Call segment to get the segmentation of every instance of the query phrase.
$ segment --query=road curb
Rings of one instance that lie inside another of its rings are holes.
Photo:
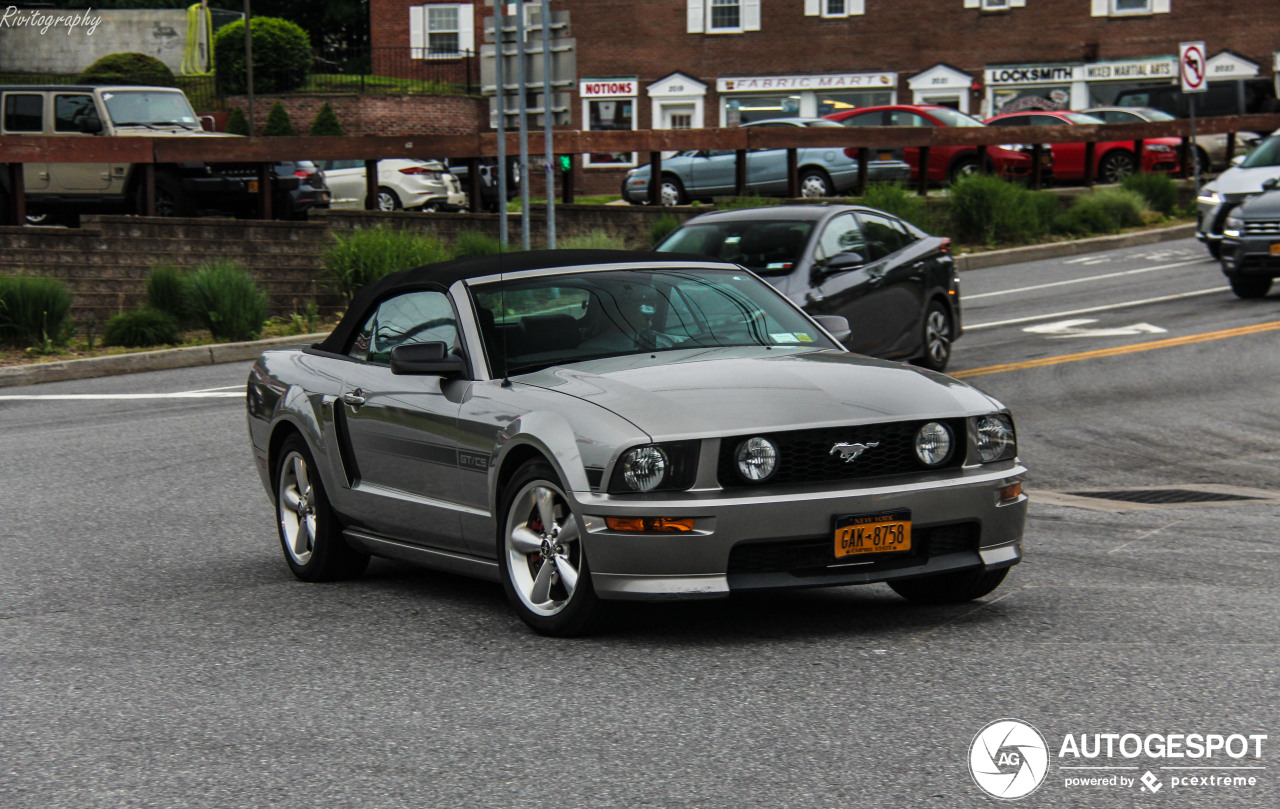
[[[254,341],[157,350],[102,357],[79,359],[0,368],[0,388],[98,377],[111,375],[252,360],[264,349],[317,342],[326,337],[327,332]],[[1032,261],[1187,238],[1195,233],[1195,224],[1189,224],[1125,234],[959,255],[954,258],[958,271],[969,271],[1028,261]]]
[[[328,333],[314,333],[255,341],[218,344],[146,351],[126,354],[6,367],[0,368],[0,387],[10,387],[148,371],[164,370],[250,360],[255,359],[264,349],[319,342]]]
[[[1022,262],[1055,258],[1099,251],[1144,245],[1192,237],[1195,233],[1195,224],[1188,223],[1169,227],[1117,235],[1011,248],[955,256],[955,264],[959,271],[976,270]]]

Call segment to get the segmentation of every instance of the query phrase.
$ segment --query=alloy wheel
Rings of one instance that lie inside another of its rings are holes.
[[[505,535],[506,563],[512,586],[523,605],[537,615],[552,616],[561,612],[571,601],[578,587],[583,558],[580,537],[580,524],[562,492],[546,481],[534,481],[522,489],[513,500],[509,511]]]
[[[291,452],[282,462],[278,490],[278,512],[284,545],[291,558],[299,565],[306,565],[310,560],[314,551],[317,532],[317,512],[315,496],[310,480],[310,473],[306,459],[299,452]]]

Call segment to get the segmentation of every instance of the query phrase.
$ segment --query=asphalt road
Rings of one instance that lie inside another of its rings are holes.
[[[237,364],[6,389],[0,399],[0,808],[155,807],[964,807],[993,805],[966,769],[971,739],[989,722],[1011,716],[1036,726],[1051,749],[1046,781],[1020,806],[1280,806],[1278,687],[1280,637],[1276,503],[1280,493],[1280,364],[1276,348],[1280,325],[1280,295],[1243,303],[1222,290],[1078,315],[1077,310],[1216,289],[1223,280],[1192,241],[965,274],[967,335],[958,343],[954,369],[1013,407],[1033,480],[1025,561],[987,601],[956,607],[911,607],[882,585],[624,609],[610,634],[572,642],[534,637],[510,613],[497,586],[382,561],[358,582],[314,586],[294,581],[280,557],[271,509],[251,461],[239,394],[248,366]],[[1098,734],[1267,734],[1258,757],[1073,759],[1058,755],[1065,737]],[[1249,489],[1261,499],[1142,510],[1068,494],[1087,490],[1215,485]],[[1149,770],[1157,786],[1066,786],[1071,777],[1137,778]],[[1173,777],[1255,777],[1254,786],[1174,786]],[[1170,770],[1171,766],[1257,767],[1250,770]]]

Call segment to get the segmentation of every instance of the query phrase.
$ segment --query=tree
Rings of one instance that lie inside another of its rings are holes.
[[[254,16],[252,20],[252,45],[254,65],[254,91],[261,93],[284,92],[298,88],[305,83],[311,67],[312,52],[306,33],[296,24],[284,19]],[[244,45],[244,22],[239,20],[218,30],[214,37],[213,46],[218,84],[224,92],[236,94],[245,92],[247,87]]]
[[[321,107],[311,125],[309,132],[309,136],[341,136],[345,134],[330,104],[326,101]]]
[[[281,102],[277,101],[270,109],[263,132],[263,136],[296,136],[297,133],[292,124],[288,114]]]
[[[175,75],[163,62],[149,55],[135,52],[124,52],[111,54],[101,57],[81,73],[77,78],[77,83],[101,85],[142,85],[176,87]]]

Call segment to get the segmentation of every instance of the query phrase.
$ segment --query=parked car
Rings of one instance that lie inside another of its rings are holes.
[[[1027,503],[1012,416],[1001,402],[957,380],[846,352],[828,331],[759,278],[731,262],[667,254],[565,250],[486,256],[396,272],[361,291],[332,335],[313,348],[266,351],[254,364],[248,382],[249,434],[262,483],[276,510],[276,524],[286,563],[297,577],[310,582],[360,574],[373,554],[500,581],[517,615],[538,633],[579,635],[593,628],[608,600],[724,597],[738,591],[886,582],[907,599],[933,603],[974,599],[991,592],[1019,560]]]
[[[876,126],[915,127],[981,127],[984,123],[968,115],[946,107],[931,105],[886,105],[853,109],[829,114],[825,118],[850,127]],[[981,168],[976,147],[964,146],[935,146],[930,149],[926,176],[928,181],[939,183],[954,181],[958,177],[977,172]],[[1010,179],[1030,177],[1032,172],[1032,155],[1014,146],[997,146],[986,149],[988,168],[998,175]],[[910,166],[912,179],[918,179],[919,171],[919,147],[905,147],[902,155]],[[1044,149],[1041,176],[1045,179],[1051,178],[1055,172],[1049,151]]]
[[[1194,95],[1197,116],[1201,117],[1242,115],[1273,112],[1277,111],[1276,92],[1269,77],[1245,79],[1208,81],[1204,92],[1183,93],[1178,83],[1135,88],[1119,92],[1113,105],[1121,107],[1153,107],[1179,118],[1189,118],[1191,99]]]
[[[1197,238],[1205,244],[1212,256],[1220,258],[1224,223],[1231,211],[1248,197],[1262,193],[1265,181],[1280,177],[1280,129],[1257,144],[1248,155],[1236,158],[1235,165],[1201,187],[1197,197]]]
[[[109,136],[208,138],[235,136],[204,131],[182,90],[166,87],[63,85],[0,85],[0,134],[70,137]],[[75,224],[82,213],[136,213],[142,210],[142,166],[125,163],[58,163],[28,162],[24,163],[23,182],[28,211],[33,217]],[[155,211],[160,216],[187,216],[204,211],[235,213],[256,208],[257,165],[249,163],[193,163],[155,165]],[[273,200],[281,199],[281,216],[294,214],[285,197],[301,184],[291,173],[277,171]],[[7,173],[0,173],[0,221],[7,221],[11,194]]]
[[[662,161],[661,201],[663,205],[685,204],[690,201],[735,193],[736,155],[733,150],[694,150],[681,152]],[[833,147],[808,147],[797,149],[797,168],[801,197],[812,199],[846,193],[855,187],[858,177],[857,149],[841,149]],[[787,149],[768,149],[749,152],[747,158],[747,192],[767,196],[785,196],[788,192]],[[907,182],[911,168],[903,161],[886,150],[868,161],[868,181],[873,182]],[[646,165],[629,171],[624,179],[622,197],[633,204],[648,203],[650,168]],[[824,119],[791,117],[771,119],[741,124],[748,127],[829,127],[838,125]]]
[[[381,159],[378,164],[378,188],[377,209],[382,211],[407,210],[442,211],[458,211],[467,207],[467,197],[452,173],[439,160],[393,159]],[[320,162],[333,195],[332,207],[340,209],[363,209],[367,190],[365,164],[364,160],[330,160]]]
[[[1106,123],[1135,123],[1177,120],[1175,117],[1161,110],[1148,107],[1097,107],[1083,110],[1083,113],[1096,117]],[[1198,134],[1195,140],[1196,150],[1196,157],[1199,162],[1199,172],[1220,171],[1228,167],[1227,150],[1228,135],[1224,133],[1202,135]],[[1245,154],[1259,138],[1255,133],[1249,132],[1236,133],[1236,153]]]
[[[498,163],[496,158],[482,158],[478,160],[479,167],[480,209],[487,212],[497,212],[499,200]],[[447,171],[453,174],[458,185],[464,194],[470,194],[470,167],[465,160],[451,159],[446,162]],[[508,156],[506,174],[508,200],[518,199],[520,195],[520,171],[517,157]]]
[[[962,333],[959,281],[950,252],[950,239],[933,236],[888,213],[867,207],[840,205],[792,205],[712,212],[688,220],[659,244],[657,251],[704,255],[734,262],[759,274],[812,316],[835,315],[846,318],[851,332],[842,342],[853,351],[877,357],[909,359],[935,371],[946,369],[954,342]]]
[[[1237,297],[1248,299],[1264,297],[1269,292],[1273,279],[1280,277],[1280,190],[1280,179],[1272,178],[1265,181],[1263,193],[1249,197],[1229,212],[1225,218],[1220,249],[1221,267]]]
[[[1095,144],[1093,174],[1102,183],[1118,183],[1135,171],[1138,165],[1134,155],[1133,141],[1108,141]],[[1094,125],[1104,123],[1101,119],[1078,112],[1031,111],[1006,113],[987,119],[986,125],[1004,127],[1081,125]],[[1176,173],[1179,169],[1178,151],[1181,141],[1177,138],[1151,138],[1144,141],[1142,158],[1142,171],[1149,173]],[[1083,180],[1085,175],[1086,144],[1082,142],[1052,143],[1055,179],[1064,181]]]

